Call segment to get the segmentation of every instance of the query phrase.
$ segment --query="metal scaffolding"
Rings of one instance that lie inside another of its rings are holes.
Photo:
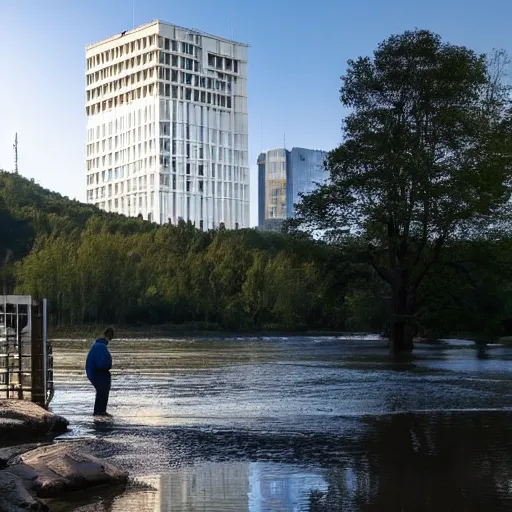
[[[52,348],[47,336],[47,302],[45,298],[40,303],[29,296],[6,295],[0,297],[0,397],[33,401],[44,407],[48,406],[53,396],[53,359]]]

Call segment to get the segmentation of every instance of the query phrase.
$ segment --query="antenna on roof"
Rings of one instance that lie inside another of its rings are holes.
[[[18,140],[17,133],[16,131],[15,137],[15,141],[13,145],[14,153],[14,171],[17,175],[18,173]]]
[[[263,120],[261,115],[260,118],[260,145],[261,147],[260,152],[263,152]]]
[[[230,21],[231,34],[231,38],[232,42],[234,40],[234,36],[233,25],[232,21]]]

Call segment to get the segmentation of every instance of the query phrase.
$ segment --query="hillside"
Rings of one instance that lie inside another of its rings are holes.
[[[234,328],[340,328],[342,324],[341,303],[353,265],[339,258],[338,251],[309,241],[290,238],[277,233],[264,233],[251,229],[230,231],[223,229],[207,232],[199,231],[189,223],[160,226],[140,219],[105,213],[92,206],[71,200],[12,173],[0,172],[0,284],[5,291],[25,293],[49,298],[52,325],[81,325],[85,323],[192,322]],[[369,314],[370,323],[376,319]]]
[[[0,171],[0,290],[49,298],[51,325],[64,327],[104,324],[155,324],[166,323],[241,329],[380,331],[387,318],[389,293],[385,284],[360,257],[357,246],[331,247],[308,240],[249,229],[202,232],[188,223],[160,226],[140,219],[102,212],[93,206],[82,204],[45,189],[18,175]],[[510,318],[512,270],[509,256],[512,245],[512,237],[506,236],[496,240],[461,241],[446,248],[432,276],[418,292],[418,325],[425,331],[446,332],[503,332],[503,321]]]

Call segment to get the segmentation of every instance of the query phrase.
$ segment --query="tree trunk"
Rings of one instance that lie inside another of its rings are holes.
[[[392,297],[392,305],[389,340],[389,346],[392,352],[412,351],[413,345],[414,330],[411,324],[410,319],[408,288],[401,278],[398,283],[394,283]]]
[[[394,320],[392,324],[392,328],[390,333],[389,346],[392,352],[405,352],[413,350],[413,330],[411,326],[406,321]]]

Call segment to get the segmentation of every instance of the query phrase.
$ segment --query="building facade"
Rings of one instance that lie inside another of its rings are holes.
[[[301,148],[293,148],[289,151],[284,149],[274,149],[258,155],[258,224],[260,228],[272,230],[279,229],[284,219],[295,217],[294,205],[298,202],[300,193],[310,193],[315,189],[318,183],[324,183],[327,177],[323,164],[327,153],[324,151]]]
[[[247,93],[247,45],[161,22],[155,21],[86,47],[87,181],[87,201],[107,211],[134,216],[161,223],[176,222],[181,219],[192,222],[201,229],[214,229],[223,223],[227,228],[245,227],[249,225],[249,187]]]

